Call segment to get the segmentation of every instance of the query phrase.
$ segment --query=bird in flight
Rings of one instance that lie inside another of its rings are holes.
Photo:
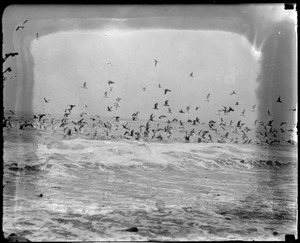
[[[272,116],[269,110],[268,111],[268,115],[271,116]]]
[[[210,94],[210,93],[206,96],[206,100],[205,101],[209,102]]]
[[[123,98],[116,98],[116,101],[118,102]]]
[[[39,34],[37,32],[36,35],[37,39],[39,39]]]
[[[82,87],[82,88],[87,89],[86,83],[85,81]]]
[[[193,74],[193,72],[191,72],[189,76],[190,77],[194,77]]]
[[[164,94],[167,94],[167,92],[171,92],[171,90],[167,89],[165,89],[164,92]]]
[[[158,60],[154,59],[155,67],[157,66]]]
[[[12,110],[9,110],[14,116],[15,114]]]
[[[237,101],[235,105],[238,106],[239,104]]]
[[[253,105],[251,111],[254,112],[256,110],[254,110],[256,106],[255,104],[254,107]]]
[[[235,91],[231,91],[233,92],[229,95],[234,95],[235,94],[236,96],[236,92]]]
[[[295,107],[294,109],[288,109],[291,111],[296,111]]]
[[[24,24],[29,21],[27,20],[25,20],[22,25],[19,25],[16,29],[17,32],[20,28],[23,28],[25,27]]]
[[[164,104],[164,106],[169,106],[168,101],[170,100],[166,100]]]
[[[108,98],[107,94],[108,94],[107,90],[104,94],[106,99],[107,98]]]
[[[114,82],[110,80],[108,82],[109,86],[110,84],[114,84]]]
[[[280,95],[277,100],[278,103],[282,103]]]
[[[154,117],[153,112],[150,116],[150,119],[148,120],[153,121],[153,119],[155,116]]]
[[[172,114],[171,108],[168,108],[168,113]]]
[[[241,116],[245,116],[245,109],[241,112]]]
[[[184,111],[181,109],[180,108],[179,113],[183,113],[184,115]]]
[[[190,106],[187,106],[186,109],[188,113],[190,109]]]
[[[49,103],[50,99],[47,100],[44,98],[45,103]]]
[[[201,108],[202,107],[197,106],[196,109],[197,110]]]
[[[112,106],[107,106],[107,109],[110,113],[112,110]]]
[[[158,88],[162,88],[160,84],[158,84]]]
[[[158,107],[158,103],[155,103],[154,106],[153,110],[154,109],[158,110],[157,105]]]

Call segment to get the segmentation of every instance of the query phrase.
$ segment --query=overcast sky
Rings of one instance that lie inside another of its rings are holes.
[[[278,122],[284,120],[293,121],[293,113],[288,108],[296,108],[296,54],[295,12],[284,10],[282,5],[203,6],[91,6],[87,7],[57,6],[23,6],[15,5],[7,8],[3,14],[4,53],[18,51],[18,57],[9,58],[4,65],[4,69],[9,66],[14,70],[8,74],[4,86],[4,105],[6,109],[51,113],[61,113],[68,104],[76,104],[75,113],[85,112],[102,116],[118,116],[129,118],[133,112],[140,111],[140,118],[148,118],[152,112],[157,116],[166,114],[167,108],[162,105],[168,99],[173,116],[181,119],[199,117],[206,121],[216,118],[216,111],[224,106],[230,106],[236,110],[229,119],[243,119],[251,124],[256,118],[267,119],[267,110],[271,111]],[[179,109],[186,110],[186,106],[191,106],[189,114],[178,114]],[[116,109],[113,105],[117,97],[121,97],[120,108]],[[16,27],[26,21],[25,28],[15,31]],[[159,102],[159,111],[152,110],[155,102]],[[165,87],[172,91],[166,95],[162,92]],[[280,94],[283,103],[275,102]],[[112,112],[107,112],[107,106],[113,106]],[[210,92],[210,102],[204,101]],[[82,88],[83,82],[87,82],[87,89]],[[256,112],[249,111],[256,104]],[[246,108],[245,117],[239,115]],[[108,91],[108,98],[104,97],[104,91]],[[108,80],[113,80],[114,84],[108,85]],[[153,59],[159,60],[156,67]],[[46,104],[44,98],[52,100]],[[237,95],[229,95],[234,90]],[[188,77],[192,71],[194,77]],[[160,83],[163,89],[157,88]],[[141,91],[143,86],[147,91]],[[196,106],[202,107],[197,111]]]

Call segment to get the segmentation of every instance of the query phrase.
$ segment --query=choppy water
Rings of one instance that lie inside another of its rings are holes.
[[[81,137],[65,140],[57,133],[50,131],[21,130],[10,128],[4,128],[3,228],[4,234],[17,233],[33,241],[88,240],[210,240],[284,240],[285,233],[297,235],[297,146],[288,145],[268,146],[260,146],[252,144],[157,142],[151,142],[127,140],[94,140]],[[134,226],[138,227],[139,232],[125,232],[121,230]]]

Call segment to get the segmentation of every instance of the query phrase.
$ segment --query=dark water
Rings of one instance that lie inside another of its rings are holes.
[[[124,139],[98,140],[81,137],[66,140],[54,129],[44,130],[3,128],[4,137],[3,220],[4,237],[12,233],[17,233],[33,241],[88,240],[96,241],[103,240],[278,240],[284,240],[285,234],[297,234],[296,216],[297,212],[297,146],[286,145],[266,146],[251,144],[206,143],[160,142],[133,141]],[[139,232],[127,232],[122,230],[136,226]]]

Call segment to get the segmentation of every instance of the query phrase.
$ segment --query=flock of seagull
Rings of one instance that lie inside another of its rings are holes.
[[[85,137],[91,139],[127,139],[147,141],[176,141],[206,143],[210,142],[227,143],[258,144],[297,144],[293,139],[296,130],[286,128],[287,122],[283,121],[277,129],[273,128],[273,118],[266,122],[255,120],[253,124],[254,128],[250,128],[243,123],[242,120],[226,122],[224,117],[220,117],[220,121],[215,120],[211,120],[207,123],[201,122],[198,116],[195,119],[179,120],[174,116],[171,120],[169,114],[173,114],[169,104],[169,100],[167,98],[162,106],[168,107],[168,114],[162,114],[157,118],[160,120],[154,120],[155,116],[153,112],[147,121],[142,120],[138,122],[139,111],[132,113],[132,124],[125,120],[121,121],[119,116],[113,116],[114,120],[104,121],[110,116],[104,116],[103,119],[98,115],[90,116],[85,112],[81,112],[79,120],[70,119],[72,112],[76,105],[70,104],[64,111],[63,117],[59,120],[49,117],[45,114],[34,115],[28,120],[21,122],[14,120],[15,112],[10,110],[10,116],[3,118],[3,127],[10,129],[16,127],[22,130],[32,129],[41,131],[50,130],[54,132],[60,131],[64,138]],[[225,116],[236,110],[231,107],[224,106],[216,113],[221,116],[222,111]],[[118,109],[122,98],[118,97],[115,101],[114,106]],[[187,106],[185,112],[182,108],[178,112],[183,114],[189,113],[191,106]],[[159,110],[159,104],[156,102],[153,107],[153,110]],[[210,93],[207,93],[205,101],[210,102]],[[165,88],[163,94],[166,95],[172,90]],[[87,82],[84,82],[81,88],[88,89]],[[111,87],[115,82],[109,80],[107,84]],[[107,111],[112,112],[112,106],[107,106]],[[282,103],[280,95],[275,102]],[[250,111],[255,112],[256,105],[253,105]],[[240,116],[245,117],[245,109],[241,112]],[[52,100],[44,98],[44,103],[48,103]],[[106,91],[103,97],[108,98],[108,91]],[[236,95],[236,91],[232,91],[229,95]],[[201,109],[197,105],[194,110]],[[156,67],[158,61],[154,59]],[[268,116],[272,116],[268,109]],[[163,88],[159,83],[158,88]],[[290,111],[296,111],[296,109],[290,109]],[[13,124],[17,121],[17,125]],[[143,87],[142,91],[146,90]]]

